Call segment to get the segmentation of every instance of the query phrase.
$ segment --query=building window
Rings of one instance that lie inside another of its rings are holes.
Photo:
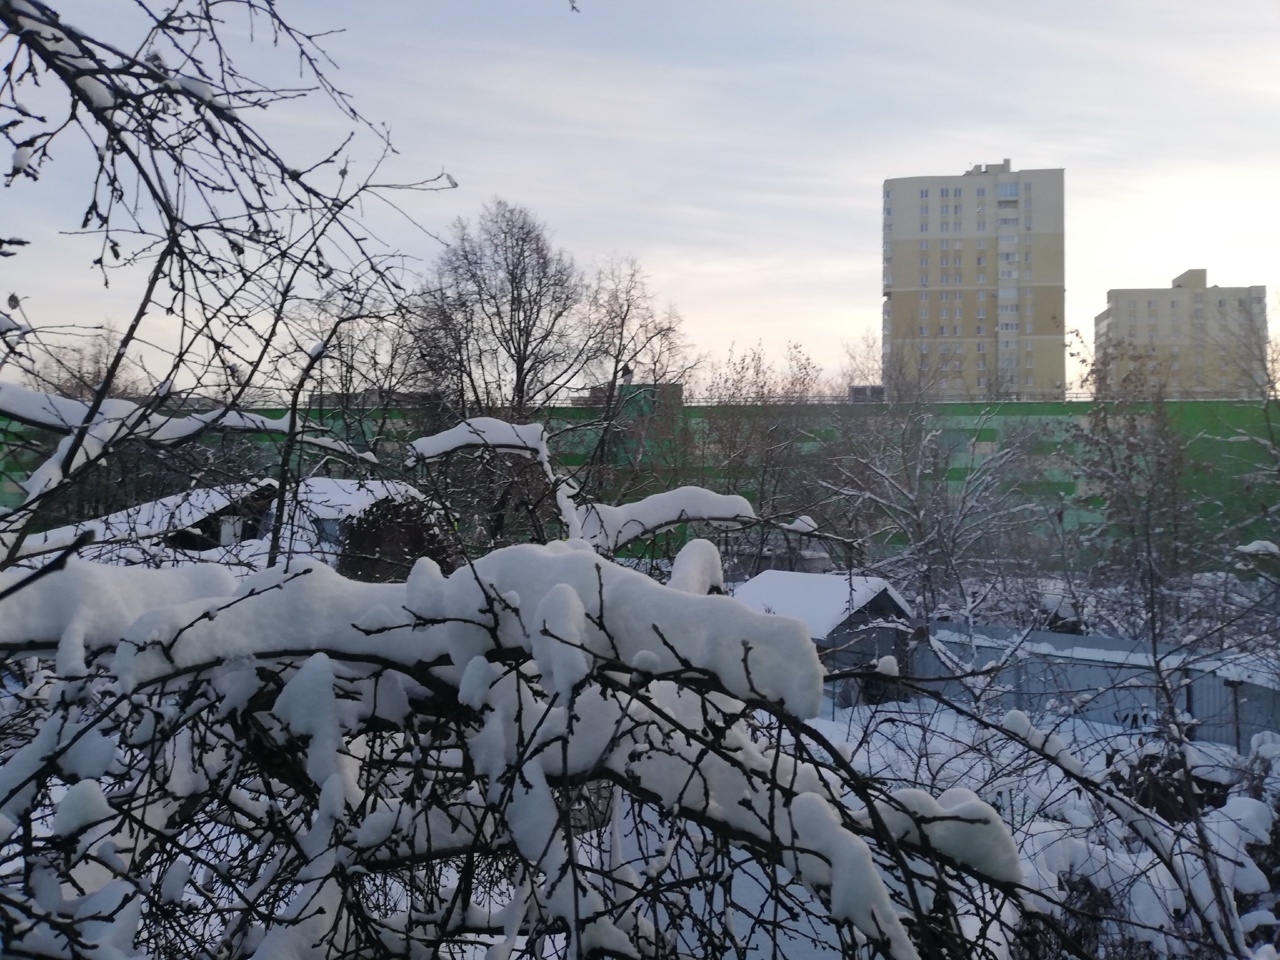
[[[922,354],[927,354],[929,351],[930,345],[928,342],[920,344],[919,349]]]
[[[1032,255],[1030,251],[1026,251],[1024,254],[1023,262],[1028,263],[1032,262]]]
[[[961,327],[957,325],[952,327],[952,335],[958,337],[961,335]],[[957,310],[957,312],[954,319],[960,319],[959,315]]]
[[[1017,198],[1019,195],[1019,187],[1017,182],[1011,183],[1002,183],[998,185],[998,196],[1001,198]]]
[[[891,199],[891,192],[887,188],[884,192],[884,199],[887,200]]]
[[[985,301],[987,298],[987,294],[985,290],[981,290],[976,292],[976,299],[979,301]],[[979,284],[985,282],[985,279],[981,278],[980,274]]]
[[[1018,262],[1018,255],[1015,251],[1011,253],[1003,252],[998,255],[998,259],[1003,262]]]
[[[977,324],[975,334],[978,336],[985,336],[985,326],[982,324]],[[980,345],[981,348],[984,345]]]
[[[1017,279],[1018,275],[1017,271],[1008,269],[1001,269],[998,274],[999,279]]]
[[[949,232],[949,227],[950,227],[949,223],[944,221],[940,226],[940,230],[944,233]]]
[[[940,319],[950,319],[949,308],[943,308],[940,312]],[[943,325],[939,330],[939,334],[942,336],[946,336],[947,328]]]
[[[986,386],[986,377],[979,377],[977,380],[977,386],[981,388]],[[985,369],[985,364],[984,364],[978,368],[981,369]]]
[[[927,199],[929,195],[928,189],[920,189],[920,199]]]
[[[975,195],[980,198],[985,197],[985,187],[977,187]]]
[[[921,222],[920,227],[920,233],[927,233],[929,229],[927,222]]]
[[[941,215],[945,217],[951,215],[951,208],[949,204],[941,205]],[[945,197],[945,190],[944,195]]]
[[[950,240],[945,239],[940,242],[940,249],[945,250],[950,250]]]
[[[997,227],[1010,227],[1017,228],[1020,223],[1020,219],[1017,217],[1002,217],[997,219]]]
[[[978,273],[975,278],[975,282],[979,284],[984,284],[987,282],[985,273]],[[980,294],[978,299],[985,299],[985,294]]]
[[[927,274],[921,274],[920,279],[920,286],[924,287],[928,285],[928,278]]]
[[[957,204],[953,208],[953,216],[960,217],[962,213],[961,205]]]
[[[919,308],[919,319],[928,319],[929,314],[927,306],[923,306]]]
[[[921,301],[929,301],[929,295],[928,291],[920,291],[918,299]]]
[[[920,325],[918,328],[918,334],[921,338],[927,336],[926,329],[927,331],[926,325]]]
[[[949,188],[942,188],[940,191],[940,196],[943,198],[948,198],[950,194]]]
[[[921,240],[919,243],[921,250],[929,250],[929,240]]]
[[[962,188],[954,188],[953,193],[953,197],[957,199],[961,198],[962,194]]]
[[[986,342],[979,342],[975,348],[977,353],[986,353]],[[983,328],[979,327],[979,334],[981,334]]]
[[[978,232],[986,232],[986,220],[978,220],[976,228]]]

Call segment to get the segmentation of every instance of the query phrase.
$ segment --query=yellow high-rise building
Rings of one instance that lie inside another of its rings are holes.
[[[1269,395],[1266,286],[1232,287],[1207,286],[1207,270],[1191,269],[1174,279],[1170,288],[1112,289],[1107,294],[1108,308],[1095,319],[1095,385],[1098,396],[1105,398],[1138,394],[1176,399],[1261,399]]]
[[[1064,396],[1065,366],[1064,313],[1064,171],[1060,169],[1014,171],[1008,159],[999,164],[977,165],[962,175],[895,178],[884,181],[883,271],[883,377],[889,399],[965,400],[993,398],[1060,399]]]

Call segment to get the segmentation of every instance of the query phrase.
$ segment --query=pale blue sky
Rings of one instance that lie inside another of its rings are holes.
[[[387,122],[400,152],[384,175],[405,181],[448,169],[459,189],[404,198],[406,207],[423,226],[440,233],[496,195],[533,209],[584,266],[614,254],[634,254],[645,266],[659,295],[680,307],[693,345],[719,354],[729,342],[800,343],[834,372],[845,344],[879,329],[880,189],[886,177],[952,173],[1010,156],[1016,168],[1064,167],[1067,193],[1067,321],[1089,333],[1109,287],[1160,285],[1190,267],[1208,268],[1211,284],[1280,286],[1280,188],[1280,4],[1275,0],[1230,0],[1213,4],[1148,0],[1029,3],[1010,0],[581,0],[576,15],[564,0],[386,0],[358,5],[334,0],[292,0],[281,7],[301,25],[346,30],[327,43],[341,69],[337,76],[368,116]],[[299,153],[335,143],[342,131],[325,114],[291,106],[272,121]],[[372,211],[376,229],[391,243],[430,261],[439,245],[394,218]],[[120,309],[99,298],[91,309]],[[83,17],[102,10],[82,1]]]

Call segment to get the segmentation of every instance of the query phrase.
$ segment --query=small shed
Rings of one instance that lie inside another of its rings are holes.
[[[767,569],[734,589],[733,596],[753,610],[797,618],[806,624],[828,670],[833,671],[864,667],[886,656],[895,656],[900,673],[912,673],[912,610],[895,588],[884,579],[843,574],[817,574]],[[868,699],[897,698],[888,691],[867,691]]]
[[[273,480],[268,479],[210,488],[195,488],[160,499],[136,505],[106,516],[82,521],[30,536],[23,544],[22,555],[26,556],[65,549],[84,534],[92,534],[93,544],[80,550],[81,556],[99,562],[128,564],[154,560],[156,551],[138,550],[138,544],[149,541],[176,553],[195,552],[236,544],[255,531],[273,499],[277,488]]]

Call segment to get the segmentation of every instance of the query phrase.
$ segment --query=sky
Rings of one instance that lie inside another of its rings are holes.
[[[879,330],[881,189],[885,178],[960,173],[973,165],[1011,158],[1015,169],[1064,167],[1066,187],[1067,326],[1092,341],[1092,318],[1104,308],[1108,288],[1162,286],[1188,268],[1207,268],[1211,284],[1280,286],[1280,262],[1273,224],[1280,222],[1280,0],[1234,0],[1213,4],[1145,0],[1030,3],[1007,0],[580,0],[574,13],[566,0],[390,0],[356,6],[336,0],[281,0],[280,8],[303,28],[338,31],[324,42],[338,66],[335,77],[368,117],[387,124],[397,150],[379,177],[406,182],[448,171],[457,190],[402,195],[398,212],[369,210],[371,227],[388,245],[430,264],[455,217],[473,217],[495,196],[531,209],[585,269],[616,255],[639,259],[660,299],[680,309],[689,343],[714,357],[759,343],[777,357],[793,341],[836,375],[845,355]],[[9,279],[16,259],[0,262],[0,287],[83,286],[82,317],[95,323],[128,309],[126,292],[103,293],[78,263],[41,268],[34,258]],[[268,135],[302,154],[333,147],[348,128],[321,106],[289,104],[264,121]],[[61,5],[88,18],[104,16],[106,7],[83,1]]]

